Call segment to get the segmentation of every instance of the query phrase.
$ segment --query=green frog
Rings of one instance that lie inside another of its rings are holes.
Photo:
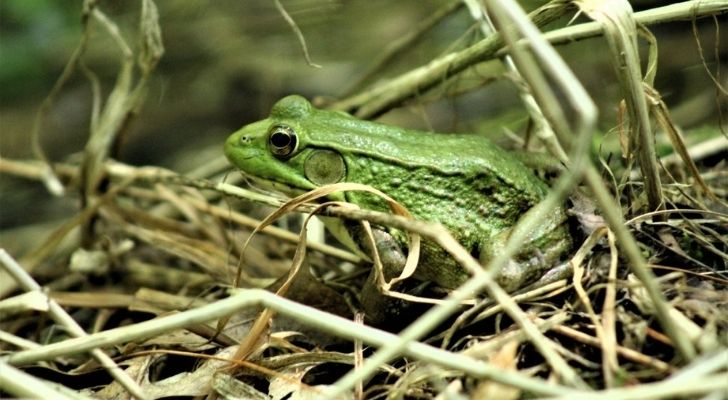
[[[353,182],[369,185],[387,194],[405,207],[418,219],[438,222],[445,226],[459,243],[484,263],[494,256],[507,240],[510,230],[529,209],[543,199],[549,187],[513,155],[481,136],[472,134],[443,134],[411,130],[358,119],[344,112],[317,109],[302,96],[292,95],[279,100],[274,106],[268,118],[245,126],[231,135],[225,144],[225,154],[232,164],[254,181],[292,196],[332,183]],[[569,250],[571,242],[564,209],[560,207],[546,216],[513,260],[500,273],[497,280],[506,290],[512,291],[538,279]],[[456,288],[469,278],[469,274],[437,244],[424,240],[414,278],[430,281],[445,289]],[[377,247],[388,271],[396,270],[404,264],[407,240],[402,232],[380,228],[375,236]],[[339,239],[355,251],[366,249],[359,225],[333,219],[325,223]],[[387,203],[367,192],[349,191],[334,195],[334,200],[344,200],[366,209],[388,212]]]

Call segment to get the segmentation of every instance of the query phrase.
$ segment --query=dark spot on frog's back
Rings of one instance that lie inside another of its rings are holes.
[[[308,100],[298,95],[289,95],[279,100],[273,107],[271,111],[271,117],[278,119],[297,119],[302,118],[310,114],[312,109],[312,106]]]

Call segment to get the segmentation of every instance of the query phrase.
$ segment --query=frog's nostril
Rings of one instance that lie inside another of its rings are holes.
[[[245,145],[250,143],[252,140],[252,138],[251,137],[247,135],[244,135],[239,138],[240,144],[241,144]]]

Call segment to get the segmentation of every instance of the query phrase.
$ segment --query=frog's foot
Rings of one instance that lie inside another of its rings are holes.
[[[530,262],[520,262],[511,258],[499,272],[496,278],[496,281],[505,291],[510,292],[522,287],[527,283],[535,278],[533,271],[534,264]]]
[[[565,279],[568,279],[572,276],[573,272],[570,262],[563,262],[549,269],[536,281],[526,286],[522,291],[527,291],[542,287],[557,281]]]
[[[365,319],[368,324],[392,331],[399,331],[410,323],[424,312],[429,305],[411,302],[384,294],[377,283],[376,272],[373,268],[368,278],[361,291],[360,297],[361,305],[366,317]],[[422,295],[422,292],[427,290],[428,283],[415,280],[405,280],[394,285],[390,290],[411,295],[418,296]]]
[[[421,312],[414,312],[413,307],[421,307],[422,305],[409,302],[386,295],[379,284],[378,270],[372,268],[368,278],[362,288],[360,295],[360,302],[366,316],[367,323],[395,330],[402,328]],[[388,281],[400,275],[406,262],[406,255],[396,239],[390,234],[382,229],[376,229],[372,229],[375,245],[379,254],[385,280]],[[390,290],[416,295],[422,292],[424,288],[422,283],[414,280],[405,280],[394,285]],[[364,229],[349,227],[353,237],[367,254],[373,254],[370,243],[365,236]]]
[[[496,278],[497,283],[508,292],[512,292],[525,287],[533,288],[542,286],[560,279],[564,279],[570,271],[568,263],[562,264],[555,264],[555,262],[549,255],[538,249],[535,249],[530,252],[530,257],[524,259],[524,253],[517,259],[511,258],[499,272]]]

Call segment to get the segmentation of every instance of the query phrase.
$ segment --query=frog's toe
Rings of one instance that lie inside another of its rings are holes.
[[[529,277],[527,265],[525,265],[511,258],[499,272],[496,281],[502,288],[508,292],[511,292],[523,286],[523,284],[527,281]]]
[[[532,264],[534,265],[545,265],[549,262],[548,261],[544,252],[539,249],[535,249],[534,253],[534,257],[532,259],[527,262],[531,265],[534,261],[538,264]]]
[[[569,279],[573,273],[572,267],[570,262],[563,262],[551,268],[547,271],[535,282],[529,287],[539,287],[564,279]]]

